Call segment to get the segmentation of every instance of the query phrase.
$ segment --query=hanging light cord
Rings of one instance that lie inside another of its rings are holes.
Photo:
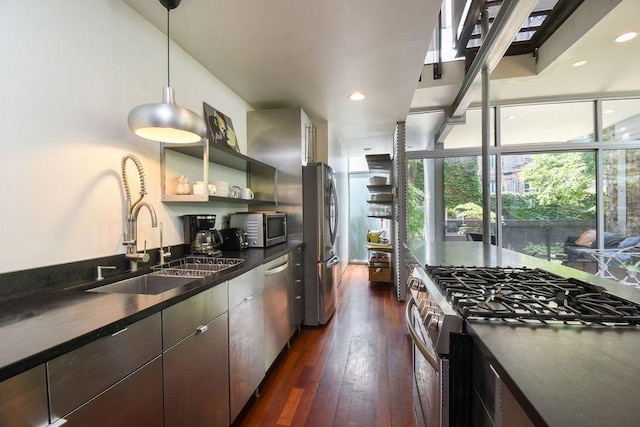
[[[167,87],[170,87],[170,10],[171,9],[167,8]]]

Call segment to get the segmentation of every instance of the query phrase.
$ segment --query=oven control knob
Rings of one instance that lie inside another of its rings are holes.
[[[428,322],[427,329],[434,332],[437,332],[439,328],[439,317],[437,314],[433,314],[430,318]]]
[[[422,307],[421,314],[423,318],[435,313],[435,311],[434,307],[430,304],[426,304]]]

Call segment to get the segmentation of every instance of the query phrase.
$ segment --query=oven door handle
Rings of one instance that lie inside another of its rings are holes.
[[[413,325],[414,316],[412,314],[412,307],[416,306],[416,302],[413,296],[411,296],[407,303],[405,315],[406,315],[406,321],[410,336],[411,336],[412,340],[420,352],[434,369],[437,372],[439,372],[439,365],[438,360],[436,355],[430,351],[418,336]]]

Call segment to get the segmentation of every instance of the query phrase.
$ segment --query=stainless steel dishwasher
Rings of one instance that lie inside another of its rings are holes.
[[[280,352],[288,342],[290,335],[289,302],[289,291],[291,279],[291,272],[289,258],[289,253],[265,264],[264,279],[264,315],[265,363],[265,372],[270,368]]]

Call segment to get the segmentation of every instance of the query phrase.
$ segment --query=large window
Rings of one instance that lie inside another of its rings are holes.
[[[501,107],[500,114],[501,145],[538,143],[577,142],[594,142],[594,102],[568,102],[567,103],[509,106]]]
[[[582,152],[502,155],[502,210],[502,238],[503,246],[527,254],[553,259],[564,252],[564,244],[569,236],[580,236],[584,230],[595,228],[596,201],[595,192],[595,152]]]
[[[482,221],[483,217],[482,204],[481,171],[480,158],[475,156],[444,159],[444,198],[446,230],[445,239],[455,240],[459,237],[465,237],[482,232]]]
[[[629,141],[640,140],[640,100],[636,99],[623,99],[621,100],[613,100],[603,101],[602,106],[603,113],[602,118],[604,131],[603,132],[603,141]]]
[[[605,231],[621,236],[640,236],[640,150],[636,149],[626,150],[604,150],[604,186],[604,217]]]
[[[497,113],[496,129],[492,129],[490,145],[490,183],[482,183],[480,148],[481,142],[480,110],[468,110],[466,124],[453,128],[442,147],[432,143],[430,148],[419,153],[408,152],[408,239],[463,240],[468,238],[468,233],[482,232],[482,188],[489,192],[491,207],[491,233],[499,237],[496,242],[507,248],[594,272],[598,268],[587,252],[577,254],[580,263],[571,263],[566,260],[576,258],[576,253],[568,253],[578,237],[591,229],[595,235],[602,233],[587,249],[602,249],[625,237],[640,237],[640,99],[613,99],[494,107],[491,111]],[[406,135],[414,137],[409,128]]]
[[[453,127],[444,142],[444,148],[448,149],[474,147],[481,147],[482,117],[482,113],[481,109],[469,109],[465,115],[464,124],[457,125]],[[490,145],[494,145],[494,110],[490,110],[490,131],[491,136]]]

